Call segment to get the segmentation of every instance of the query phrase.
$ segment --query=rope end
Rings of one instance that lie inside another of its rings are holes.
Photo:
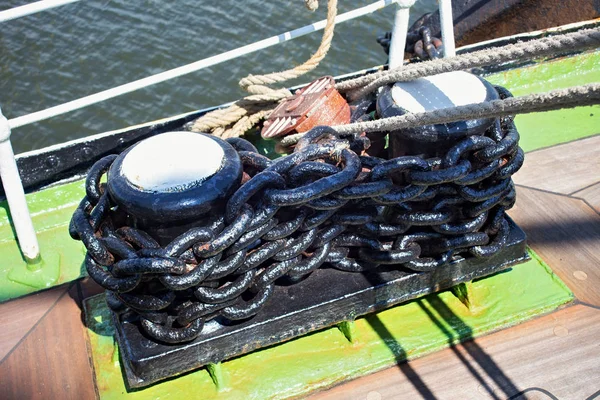
[[[305,5],[308,10],[312,12],[316,11],[318,8],[319,7],[318,0],[305,0]]]

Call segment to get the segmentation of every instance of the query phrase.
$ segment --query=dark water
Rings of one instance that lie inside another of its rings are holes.
[[[167,1],[161,0],[87,0],[0,24],[0,106],[8,119],[36,111],[198,60],[325,18],[325,0],[315,14],[306,10],[302,0],[194,0]],[[244,95],[237,85],[238,80],[250,73],[263,73],[286,69],[307,59],[319,45],[320,32],[309,35],[235,60],[45,121],[15,129],[12,138],[16,153],[37,149],[68,140],[203,108],[234,100]],[[291,85],[325,74],[337,75],[381,64],[386,58],[375,39],[378,34],[391,29],[394,5],[373,14],[338,25],[331,50],[318,69]],[[417,1],[411,12],[413,19],[437,6],[434,0]],[[371,3],[375,0],[339,0],[339,13]],[[0,10],[28,3],[34,0],[0,0]]]

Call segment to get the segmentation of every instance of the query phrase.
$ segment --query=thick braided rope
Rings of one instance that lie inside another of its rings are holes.
[[[586,85],[554,90],[549,92],[509,98],[442,109],[427,112],[406,114],[401,116],[331,127],[341,134],[347,134],[378,131],[391,131],[427,125],[448,123],[458,121],[477,119],[555,110],[559,109],[600,104],[600,83]],[[305,133],[284,137],[280,144],[285,147],[295,144]]]
[[[223,109],[218,109],[204,115],[192,123],[190,130],[200,132],[212,132],[215,136],[228,137],[237,137],[242,135],[270,113],[275,107],[277,102],[290,96],[291,92],[286,89],[273,89],[267,86],[276,83],[296,78],[316,68],[326,55],[331,45],[335,26],[335,18],[337,14],[337,0],[329,0],[326,24],[319,48],[305,63],[289,70],[262,75],[251,75],[239,81],[240,87],[252,94]],[[305,1],[306,6],[312,11],[319,5],[317,0]],[[226,128],[232,124],[232,128]]]
[[[391,70],[368,75],[339,83],[335,87],[342,92],[348,92],[350,99],[356,99],[361,98],[374,91],[381,86],[401,81],[409,81],[426,76],[455,71],[504,63],[510,61],[527,60],[549,56],[566,51],[578,51],[600,47],[600,28],[593,28],[557,36],[548,37],[504,46],[496,48],[492,48],[442,59],[433,60],[401,67]]]
[[[249,115],[245,115],[236,122],[231,129],[224,130],[219,136],[225,139],[232,137],[239,137],[239,136],[253,127],[261,120],[271,113],[276,107],[274,104],[271,108],[265,108],[258,111]]]
[[[274,90],[265,86],[293,79],[298,77],[316,68],[326,55],[330,47],[333,37],[335,25],[335,18],[337,14],[337,0],[330,0],[328,4],[328,9],[327,20],[320,46],[310,59],[298,66],[289,70],[262,75],[250,75],[239,82],[240,86],[248,92],[260,94],[265,93],[265,91],[272,91]]]

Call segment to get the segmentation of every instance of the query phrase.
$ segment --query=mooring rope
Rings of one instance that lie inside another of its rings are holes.
[[[336,89],[342,92],[347,92],[351,100],[362,98],[382,86],[402,81],[408,81],[427,76],[448,72],[505,63],[511,61],[528,60],[551,56],[568,51],[580,51],[600,47],[600,27],[556,36],[549,37],[477,51],[460,55],[413,64],[390,70],[364,76],[336,84]]]
[[[204,132],[209,132],[224,138],[241,136],[276,108],[279,101],[291,96],[291,92],[286,88],[274,89],[268,86],[273,84],[290,80],[299,77],[316,68],[326,55],[331,45],[333,37],[337,12],[337,0],[329,0],[326,24],[319,48],[306,62],[288,70],[262,75],[250,75],[239,81],[240,87],[252,94],[236,102],[227,108],[215,110],[201,117],[190,126],[191,131]],[[305,6],[313,12],[318,6],[318,0],[305,0]]]
[[[335,87],[351,100],[362,98],[380,87],[397,82],[408,81],[431,75],[516,61],[542,58],[570,51],[581,51],[600,47],[600,27],[488,49],[451,57],[422,62],[387,71],[380,72],[337,83]],[[240,81],[240,86],[252,94],[223,109],[213,110],[192,123],[191,130],[201,132],[209,132],[224,138],[241,136],[274,110],[279,101],[291,95],[287,89],[274,89],[267,86],[298,77],[316,68],[330,48],[337,11],[337,0],[330,0],[328,4],[327,24],[318,50],[303,64],[289,70],[263,75],[250,75]],[[541,111],[580,105],[599,104],[594,84],[557,91],[439,110],[335,127],[337,131],[345,133],[362,131],[395,130],[414,126],[449,122],[475,118],[486,116],[492,117],[496,116]],[[303,133],[285,137],[280,144],[284,147],[295,144]],[[305,4],[310,10],[314,1],[306,0]]]
[[[516,97],[510,97],[505,99],[446,108],[420,113],[410,113],[406,115],[331,127],[341,134],[347,134],[378,131],[391,131],[428,125],[483,118],[547,111],[580,106],[596,105],[600,103],[600,83],[585,85],[555,90],[548,92]],[[284,147],[294,145],[306,133],[300,133],[284,137],[279,144]]]

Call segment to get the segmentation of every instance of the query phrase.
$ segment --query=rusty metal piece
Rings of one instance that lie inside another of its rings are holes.
[[[325,76],[312,82],[297,92],[289,98],[282,101],[265,122],[261,134],[263,138],[281,137],[288,134],[308,131],[316,126],[323,125],[329,126],[350,123],[350,108],[347,102],[335,88],[335,82],[332,76]]]
[[[440,58],[441,56],[440,50],[442,46],[442,41],[436,37],[432,37],[430,30],[428,27],[423,26],[418,30],[418,34],[421,38],[417,40],[413,47],[414,52],[417,56],[423,60]],[[407,45],[408,48],[408,42]]]

